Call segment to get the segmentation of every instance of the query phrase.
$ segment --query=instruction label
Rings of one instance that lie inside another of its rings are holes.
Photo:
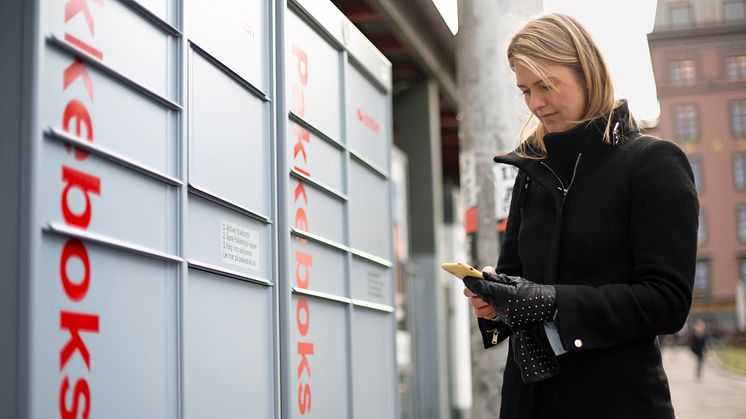
[[[233,223],[221,221],[221,258],[223,262],[254,270],[259,270],[259,236],[257,232]]]

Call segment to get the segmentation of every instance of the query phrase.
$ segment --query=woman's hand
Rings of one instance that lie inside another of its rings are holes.
[[[477,317],[484,318],[490,320],[494,318],[497,314],[495,308],[480,298],[474,293],[467,288],[464,288],[464,294],[468,299],[473,308],[473,314]],[[482,269],[488,272],[495,273],[495,269],[491,266],[487,266]]]
[[[555,315],[557,306],[555,289],[553,285],[538,284],[517,276],[511,276],[489,272],[483,272],[483,279],[468,276],[464,278],[464,283],[468,289],[474,293],[485,302],[492,306],[501,320],[512,329],[527,327],[532,327],[539,323],[551,321]]]

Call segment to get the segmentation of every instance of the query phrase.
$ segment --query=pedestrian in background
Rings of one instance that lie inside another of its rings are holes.
[[[689,341],[689,346],[692,352],[696,357],[697,360],[696,365],[696,379],[699,381],[702,375],[702,370],[707,342],[707,338],[706,323],[701,319],[697,319],[694,325],[694,329]]]
[[[698,204],[692,172],[685,154],[673,143],[641,134],[624,101],[616,100],[607,65],[590,35],[574,18],[559,14],[551,14],[530,21],[513,36],[506,53],[518,87],[532,115],[524,127],[517,150],[494,160],[518,167],[507,224],[496,269],[483,269],[484,280],[468,277],[464,281],[487,349],[510,336],[509,358],[504,373],[500,419],[533,418],[674,418],[674,412],[656,335],[679,332],[686,320],[691,302],[696,255]],[[620,21],[620,37],[625,27]]]

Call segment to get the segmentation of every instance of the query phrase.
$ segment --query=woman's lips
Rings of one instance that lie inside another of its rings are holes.
[[[550,118],[558,114],[556,113],[558,112],[554,112],[554,113],[545,114],[539,117],[542,121],[546,119]]]

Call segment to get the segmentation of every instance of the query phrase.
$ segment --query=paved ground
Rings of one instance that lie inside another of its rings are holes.
[[[704,367],[703,375],[700,381],[695,380],[695,359],[687,347],[666,347],[663,351],[663,358],[664,366],[668,376],[677,419],[746,419],[746,378],[723,371],[712,359],[708,359]]]

